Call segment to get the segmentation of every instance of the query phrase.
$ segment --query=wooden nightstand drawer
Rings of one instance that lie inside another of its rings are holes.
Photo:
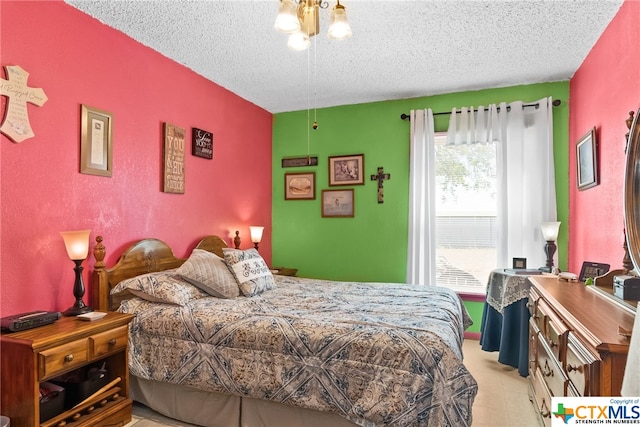
[[[92,358],[99,357],[117,350],[120,349],[126,348],[128,337],[128,326],[122,326],[115,329],[91,336],[89,339],[90,349],[90,357]]]
[[[41,351],[38,355],[39,359],[39,368],[38,379],[41,381],[48,378],[56,376],[61,373],[82,365],[89,360],[88,351],[87,339],[83,338],[48,350]]]

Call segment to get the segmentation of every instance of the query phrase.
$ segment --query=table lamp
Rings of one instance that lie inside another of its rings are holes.
[[[250,226],[250,231],[251,239],[254,244],[255,249],[258,250],[258,245],[261,241],[264,228],[265,227],[259,226]]]
[[[87,258],[89,246],[89,237],[91,230],[83,230],[79,231],[69,231],[60,233],[64,241],[67,253],[69,257],[75,264],[74,270],[75,272],[75,280],[73,289],[73,293],[76,300],[73,306],[64,311],[62,315],[69,316],[76,316],[84,313],[93,312],[92,308],[85,305],[82,298],[83,298],[85,291],[82,275],[83,268],[81,264]]]
[[[556,242],[559,232],[560,222],[545,222],[541,224],[541,229],[543,237],[546,242],[544,249],[546,256],[546,263],[545,267],[541,267],[539,270],[547,272],[552,272],[554,263],[553,258],[557,248],[555,241]]]

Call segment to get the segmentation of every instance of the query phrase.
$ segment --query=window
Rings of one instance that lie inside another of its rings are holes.
[[[436,285],[451,288],[459,292],[472,293],[484,293],[490,271],[496,268],[496,144],[446,145],[446,133],[436,133],[435,143],[436,202]]]

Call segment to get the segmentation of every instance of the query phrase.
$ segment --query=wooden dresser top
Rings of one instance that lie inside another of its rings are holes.
[[[530,278],[532,285],[543,298],[547,300],[563,319],[567,322],[569,327],[584,338],[591,345],[598,350],[619,353],[628,353],[629,339],[618,333],[618,328],[622,327],[626,330],[632,330],[635,317],[629,310],[623,308],[610,298],[590,289],[581,282],[571,282],[561,281],[551,276],[534,276]]]

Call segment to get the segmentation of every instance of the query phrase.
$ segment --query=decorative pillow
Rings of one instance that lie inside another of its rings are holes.
[[[272,273],[264,260],[259,254],[256,249],[240,250],[227,248],[223,248],[223,252],[225,260],[230,267],[233,274],[243,295],[249,297],[260,294],[266,290],[269,290],[275,287],[275,282]]]
[[[218,256],[205,250],[198,249],[194,249],[186,262],[176,270],[176,273],[193,285],[210,295],[220,298],[233,298],[239,296],[239,290],[235,279],[224,260]]]
[[[111,290],[111,294],[114,299],[114,303],[127,299],[127,296],[131,294],[150,301],[155,302],[167,303],[181,305],[185,305],[191,300],[201,298],[208,295],[176,276],[176,269],[162,271],[144,274],[128,279],[122,281]]]

